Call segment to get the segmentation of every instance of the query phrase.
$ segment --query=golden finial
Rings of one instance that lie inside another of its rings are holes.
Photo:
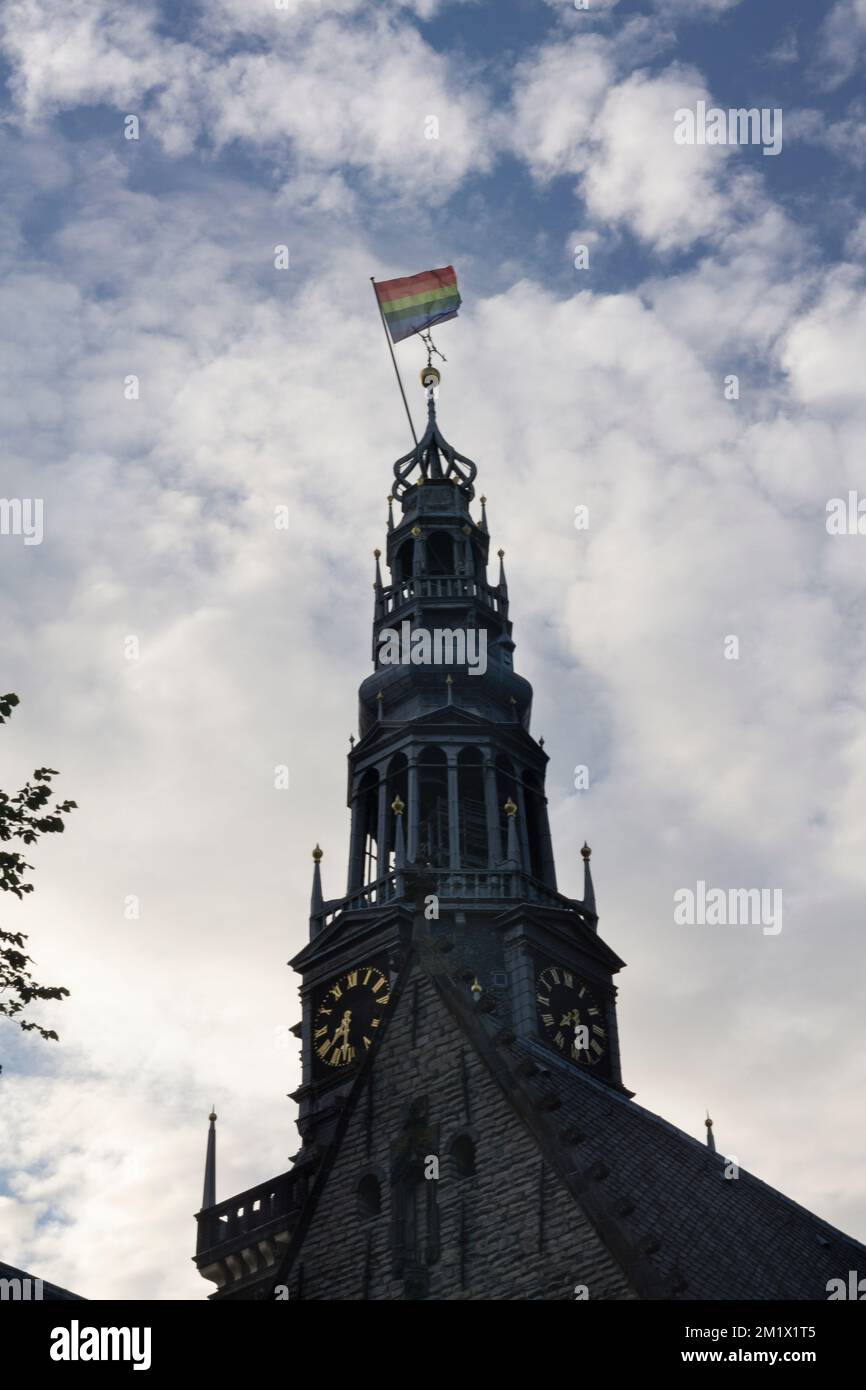
[[[470,988],[474,1002],[477,1002],[483,992],[483,989],[476,976]]]
[[[502,560],[504,558],[505,550],[500,548],[497,553],[498,557]]]
[[[218,1118],[216,1114],[212,1103],[211,1111],[208,1117],[210,1122],[215,1122]]]
[[[411,528],[411,535],[417,539],[422,533],[420,527],[417,525]]]
[[[393,496],[389,494],[386,500],[390,505],[395,500]]]
[[[400,797],[398,792],[391,805],[391,808],[394,814],[398,816],[402,816],[405,810],[405,804]]]
[[[513,817],[517,812],[518,808],[510,796],[509,797],[503,808],[508,817]]]
[[[379,559],[382,553],[380,549],[376,548],[373,552],[374,558]]]
[[[453,678],[450,674],[448,674],[445,681],[446,685],[451,685],[454,683]]]
[[[384,701],[384,696],[382,691],[378,692],[376,697],[377,701]]]
[[[486,505],[487,499],[487,497],[482,495],[480,499],[480,501],[482,505]]]
[[[590,860],[591,853],[591,849],[585,841],[580,852],[582,858],[586,861]]]
[[[323,852],[321,848],[318,843],[317,843],[312,853],[312,857],[316,863],[320,862],[323,856]]]

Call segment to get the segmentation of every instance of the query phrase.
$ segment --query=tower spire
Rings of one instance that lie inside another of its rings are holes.
[[[583,906],[589,912],[597,916],[594,888],[590,866],[591,849],[585,841],[580,851],[584,864],[584,883]]]
[[[217,1116],[212,1105],[209,1117],[209,1128],[207,1144],[202,1205],[202,1210],[208,1209],[216,1205],[216,1143],[215,1124]]]
[[[321,876],[321,861],[323,852],[317,843],[312,853],[314,868],[310,907],[310,916],[309,921],[311,938],[321,930],[324,905]]]
[[[709,1115],[709,1111],[707,1111],[707,1116],[705,1122],[707,1133],[707,1146],[711,1153],[716,1153],[716,1148],[713,1131],[713,1122]]]
[[[395,462],[392,496],[400,502],[412,488],[430,482],[451,482],[460,488],[467,501],[471,501],[474,496],[473,482],[477,474],[476,464],[449,444],[440,431],[436,415],[436,389],[442,376],[436,367],[429,364],[421,371],[421,381],[427,394],[428,420],[424,435],[415,448]]]
[[[497,552],[500,564],[499,569],[499,588],[503,597],[507,598],[508,590],[504,567],[504,550],[500,548]]]
[[[380,549],[376,548],[373,553],[375,561],[375,574],[373,586],[375,595],[374,612],[374,619],[378,620],[384,617],[383,585],[380,562],[381,553]]]

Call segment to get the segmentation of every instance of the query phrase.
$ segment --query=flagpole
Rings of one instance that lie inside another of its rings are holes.
[[[392,362],[409,423],[414,443],[418,446],[418,440],[400,375],[387,325],[382,308],[375,289],[375,277],[370,276],[370,279],[383,327]]]

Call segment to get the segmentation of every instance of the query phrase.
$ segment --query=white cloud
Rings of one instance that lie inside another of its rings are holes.
[[[674,68],[654,79],[637,73],[611,90],[598,117],[599,158],[591,163],[583,185],[589,211],[602,221],[625,222],[634,233],[663,250],[686,247],[698,239],[718,235],[730,222],[730,209],[721,187],[724,159],[719,148],[676,145],[673,138],[674,113],[683,106],[694,106],[694,82]]]
[[[844,267],[828,276],[823,295],[813,308],[792,325],[786,339],[783,361],[798,397],[805,405],[817,406],[835,416],[840,409],[864,417],[862,366],[866,349],[866,300],[861,272]]]
[[[788,137],[821,147],[856,167],[862,167],[866,161],[866,110],[860,100],[851,103],[844,117],[834,120],[816,108],[807,108],[793,111],[785,117],[785,132]]]
[[[516,80],[512,136],[515,147],[526,160],[535,175],[546,179],[561,174],[584,172],[592,156],[592,130],[616,71],[615,58],[607,41],[597,36],[590,36],[576,41],[548,45],[519,68]]]
[[[186,155],[201,142],[219,148],[235,140],[267,152],[280,166],[332,172],[337,164],[360,171],[413,197],[421,188],[439,195],[454,188],[470,170],[490,165],[490,116],[481,90],[453,79],[447,58],[433,50],[413,26],[385,13],[357,20],[316,10],[315,21],[281,28],[277,17],[268,19],[272,41],[264,51],[246,51],[173,39],[160,32],[155,8],[137,8],[132,15],[118,0],[78,0],[48,15],[37,0],[12,0],[3,18],[3,43],[13,69],[11,88],[23,118],[30,124],[79,104],[107,103],[118,109],[118,141],[121,145],[121,115],[134,114],[140,117],[143,139],[156,138],[169,155]],[[430,138],[429,116],[439,121],[436,138]],[[306,5],[297,12],[300,21],[309,14]]]
[[[815,63],[815,75],[822,86],[831,90],[841,85],[852,77],[861,64],[866,44],[866,0],[836,0],[823,22],[818,37],[818,51]]]
[[[589,216],[601,224],[622,225],[661,251],[688,247],[701,238],[720,238],[744,212],[750,216],[757,195],[753,181],[740,179],[727,168],[730,151],[726,147],[684,146],[674,142],[675,112],[709,96],[697,73],[674,64],[655,76],[641,71],[621,76],[619,47],[597,35],[547,45],[526,62],[517,75],[512,142],[538,179],[574,173]]]

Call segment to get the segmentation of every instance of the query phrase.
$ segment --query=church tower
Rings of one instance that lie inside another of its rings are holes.
[[[371,657],[374,667],[359,689],[359,739],[348,756],[351,827],[346,895],[323,902],[316,861],[309,944],[291,963],[302,976],[303,1083],[297,1093],[303,1162],[327,1145],[357,1068],[372,1049],[415,933],[447,954],[450,970],[522,1035],[542,1037],[557,1054],[620,1087],[613,976],[622,963],[598,937],[587,850],[585,902],[559,895],[544,789],[547,756],[530,731],[532,687],[516,670],[503,551],[494,584],[488,575],[490,541],[484,497],[474,508],[476,465],[446,442],[438,426],[434,380],[430,380],[427,430],[415,449],[396,463],[388,518],[385,584],[376,550]]]
[[[766,1268],[767,1221],[788,1244],[802,1238],[815,1264],[815,1229],[829,1227],[750,1177],[728,1198],[721,1156],[635,1104],[621,1077],[614,978],[623,963],[601,938],[586,844],[582,901],[559,893],[544,789],[547,755],[531,731],[532,688],[517,671],[502,550],[492,579],[485,499],[475,497],[476,465],[445,441],[437,419],[438,371],[423,371],[429,419],[421,442],[394,465],[384,561],[376,549],[370,674],[359,685],[359,735],[348,756],[349,848],[346,894],[324,898],[321,849],[315,848],[308,942],[290,963],[300,978],[302,1081],[295,1094],[301,1143],[288,1172],[226,1202],[215,1203],[211,1123],[205,1205],[199,1214],[196,1264],[219,1298],[317,1300],[768,1297],[748,1290]],[[744,1253],[742,1277],[729,1293],[716,1291],[719,1271],[730,1281],[731,1260],[715,1258],[725,1241],[763,1245],[757,1265]],[[786,1255],[773,1292],[780,1297],[821,1296],[789,1291],[793,1256]]]

